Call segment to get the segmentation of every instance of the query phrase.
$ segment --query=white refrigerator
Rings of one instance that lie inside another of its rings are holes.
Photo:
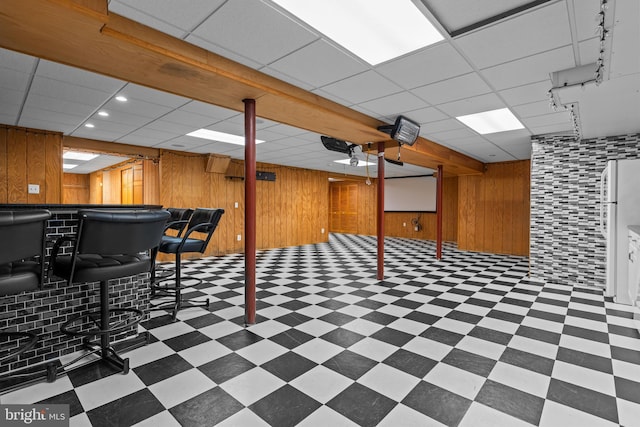
[[[600,194],[600,229],[606,240],[606,286],[605,295],[613,297],[615,302],[625,304],[633,304],[635,298],[629,295],[628,272],[629,247],[628,230],[628,225],[640,225],[640,159],[626,159],[622,160],[610,160],[602,173]]]

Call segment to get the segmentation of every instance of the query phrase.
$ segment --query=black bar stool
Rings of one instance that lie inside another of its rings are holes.
[[[79,222],[76,237],[64,236],[54,244],[51,262],[54,274],[71,283],[100,282],[100,312],[75,316],[61,326],[61,331],[67,335],[84,337],[83,343],[89,351],[68,364],[72,364],[85,357],[95,353],[100,353],[101,358],[118,368],[125,375],[129,369],[129,361],[120,357],[110,343],[111,334],[126,330],[138,324],[144,314],[139,308],[110,308],[108,281],[117,278],[132,276],[150,271],[166,223],[170,214],[164,210],[150,211],[122,211],[78,210]],[[73,241],[72,255],[59,256],[60,250],[65,241]],[[99,343],[91,340],[95,337],[100,337]]]
[[[161,283],[168,279],[156,281],[155,272],[152,272],[152,287],[155,297],[171,297],[174,301],[160,302],[152,305],[152,310],[171,310],[174,321],[179,310],[188,307],[204,306],[208,308],[209,300],[203,301],[183,300],[181,292],[183,286],[181,282],[181,257],[183,253],[195,252],[204,253],[211,238],[224,212],[221,208],[213,209],[197,208],[191,216],[185,234],[181,237],[163,235],[158,249],[161,253],[175,254],[175,275],[173,283]],[[201,233],[205,236],[199,239],[191,236],[196,232]]]
[[[0,297],[41,289],[44,273],[44,253],[46,221],[52,216],[48,210],[30,210],[28,211],[8,211],[0,212],[0,275]],[[0,363],[4,364],[8,361],[18,357],[35,346],[39,337],[33,332],[16,330],[0,332]]]
[[[172,235],[166,233],[169,231],[173,231],[175,236],[181,237],[182,233],[186,227],[192,214],[193,214],[194,210],[190,208],[170,208],[172,207],[166,209],[171,215],[165,227],[164,235]],[[169,266],[165,264],[161,264],[154,267],[155,280],[157,281],[166,279],[171,277],[175,272],[174,266]]]

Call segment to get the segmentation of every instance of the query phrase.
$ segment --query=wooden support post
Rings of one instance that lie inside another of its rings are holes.
[[[442,256],[442,223],[443,215],[442,202],[443,196],[442,192],[443,182],[443,165],[438,165],[437,172],[437,191],[436,196],[437,218],[436,235],[437,233],[436,244],[436,258],[439,260]]]
[[[384,156],[385,146],[383,142],[378,142],[378,171],[377,204],[377,280],[384,280],[384,178],[385,172],[384,167],[385,163]]]
[[[245,292],[245,324],[250,325],[255,324],[256,320],[256,145],[255,141],[256,135],[256,111],[255,100],[251,99],[244,99],[245,111],[245,217]]]

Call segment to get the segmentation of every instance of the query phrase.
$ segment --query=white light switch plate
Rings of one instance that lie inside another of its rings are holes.
[[[40,186],[37,184],[28,184],[28,193],[31,194],[39,194],[40,192]]]

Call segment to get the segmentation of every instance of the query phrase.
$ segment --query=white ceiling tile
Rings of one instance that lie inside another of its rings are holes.
[[[415,110],[406,113],[407,117],[424,125],[428,123],[446,119],[449,117],[443,113],[439,110],[433,107],[424,108]]]
[[[126,96],[130,100],[140,100],[149,103],[175,108],[182,106],[188,103],[190,99],[172,94],[149,88],[135,84],[129,83],[126,87],[119,91],[118,94]]]
[[[152,122],[145,126],[146,129],[152,129],[157,131],[164,132],[171,135],[185,135],[193,131],[193,126],[190,126],[162,120],[157,120]]]
[[[25,103],[25,109],[35,108],[48,111],[68,114],[75,117],[78,125],[95,111],[95,106],[77,102],[63,100],[59,98],[44,96],[31,92],[30,93]]]
[[[578,41],[582,41],[586,39],[591,38],[594,36],[596,25],[599,23],[596,20],[597,15],[600,11],[600,0],[580,0],[571,2],[573,4],[576,26],[576,30]]]
[[[71,133],[72,136],[113,142],[119,140],[123,136],[123,132],[105,130],[99,129],[89,129],[82,126],[76,130]]]
[[[530,2],[530,0],[511,0],[507,2],[503,0],[483,0],[479,2],[476,0],[456,0],[454,3],[449,0],[423,0],[425,4],[443,26],[450,32],[454,31],[493,17],[512,9]]]
[[[193,45],[197,46],[210,52],[212,52],[223,57],[234,61],[251,68],[258,69],[263,66],[263,64],[252,59],[222,47],[211,42],[195,36],[191,34],[184,39],[184,40]]]
[[[29,74],[33,72],[35,65],[38,60],[35,58],[30,56],[6,49],[0,48],[0,68],[5,68],[16,71]]]
[[[368,68],[359,60],[323,40],[318,40],[302,48],[269,65],[270,68],[289,76],[294,76],[303,81],[308,85],[312,87],[319,87],[365,71]]]
[[[534,116],[544,115],[548,114],[553,113],[553,109],[552,109],[548,100],[544,100],[527,104],[523,104],[518,106],[512,107],[511,111],[519,117],[524,118]]]
[[[193,99],[192,101],[180,107],[180,111],[198,114],[202,116],[209,117],[212,121],[223,120],[228,119],[235,116],[239,114],[237,111],[232,110],[198,101]]]
[[[544,100],[549,101],[548,91],[550,90],[552,85],[550,79],[548,79],[538,82],[500,91],[499,94],[509,105],[513,106]]]
[[[27,90],[27,87],[31,79],[31,74],[22,72],[7,68],[2,67],[2,65],[0,62],[0,87],[4,90],[21,91],[23,92]]]
[[[572,44],[567,7],[565,2],[556,2],[540,8],[527,14],[519,15],[457,38],[456,43],[478,68],[482,69],[561,47]]]
[[[81,86],[110,94],[121,88],[126,82],[117,79],[57,63],[45,60],[40,60],[37,69],[36,78],[41,77],[68,83],[78,86]]]
[[[77,85],[70,83],[43,77],[36,75],[33,80],[29,93],[60,99],[67,101],[89,105],[100,105],[110,98],[111,94],[101,91]]]
[[[459,129],[446,131],[435,133],[427,133],[428,138],[436,142],[445,141],[450,141],[458,139],[474,137],[472,136],[476,135],[472,130],[464,128],[466,129]]]
[[[580,57],[580,62],[578,65],[594,64],[599,58],[600,46],[600,41],[598,37],[594,37],[581,42],[578,45],[578,49]]]
[[[193,32],[195,36],[252,59],[264,65],[268,64],[310,43],[318,37],[278,11],[258,0],[246,0],[244,1],[228,1]]]
[[[129,14],[131,9],[146,14],[145,18],[136,17],[132,18],[155,28],[159,25],[170,23],[171,27],[180,29],[186,31],[191,31],[222,4],[225,0],[112,0],[110,4],[110,8],[117,13],[120,8],[126,8]]]
[[[326,86],[321,89],[324,91],[333,94],[353,104],[360,104],[367,101],[396,93],[401,91],[401,87],[391,82],[374,71],[368,71],[366,72]]]
[[[0,91],[0,105],[6,106],[10,106],[18,108],[18,110],[21,108],[23,101],[25,95],[23,91],[17,90],[13,90],[10,88],[3,88]],[[1,112],[6,112],[3,107]]]
[[[282,73],[282,72],[266,66],[267,67],[260,68],[260,72],[264,73],[292,85],[308,91],[312,90],[315,86],[308,83],[304,81],[296,79],[290,75]],[[299,74],[299,76],[304,76],[304,74]]]
[[[158,19],[131,6],[120,0],[111,0],[109,4],[109,11],[140,23],[177,38],[182,38],[186,33],[186,31],[171,24],[170,21],[166,21]]]
[[[612,33],[610,51],[609,78],[614,79],[633,74],[640,73],[640,56],[638,53],[638,44],[640,41],[640,27],[638,24],[640,21],[640,3],[636,0],[619,0],[613,3],[615,7],[615,22]],[[608,13],[612,13],[610,9]]]
[[[410,92],[420,97],[429,103],[435,105],[483,94],[490,92],[492,90],[477,73],[470,73],[465,75],[449,79],[432,84],[416,88]]]
[[[523,118],[522,121],[524,125],[530,128],[535,128],[543,126],[558,124],[571,123],[571,119],[569,111],[561,111],[557,112],[548,114],[531,117]]]
[[[427,123],[421,126],[421,136],[424,132],[425,135],[430,134],[451,130],[458,129],[467,129],[462,123],[457,120],[453,118]]]
[[[519,144],[526,144],[530,145],[530,141],[531,133],[525,129],[517,130],[503,132],[499,132],[490,134],[483,135],[483,138],[501,147],[510,145]]]
[[[495,93],[489,93],[487,94],[481,95],[465,99],[444,104],[436,106],[441,110],[452,117],[482,112],[506,107],[504,103]]]
[[[37,120],[41,118],[46,121],[64,124],[64,125],[76,127],[83,121],[84,117],[72,115],[66,112],[60,112],[40,109],[34,106],[25,106],[20,117],[20,122],[23,123],[24,121],[33,119]]]
[[[411,89],[471,72],[472,68],[464,58],[447,42],[441,42],[416,53],[385,64],[381,65],[376,68],[378,72],[396,83],[406,89]]]
[[[108,117],[101,116],[96,113],[90,117],[90,120],[97,123],[102,123],[107,127],[110,123],[124,126],[133,129],[144,126],[152,121],[152,119],[125,111],[114,110],[109,108],[103,108],[99,111],[105,111],[109,113]]]
[[[549,78],[549,74],[553,72],[567,69],[576,66],[572,46],[568,46],[560,48],[490,68],[482,70],[481,73],[494,88],[498,90],[512,88],[541,81]]]
[[[375,113],[377,118],[386,117],[392,117],[394,121],[396,116],[406,113],[408,111],[424,108],[428,106],[426,102],[409,92],[406,91],[377,99],[360,104],[360,106]]]
[[[489,142],[484,142],[474,145],[467,145],[461,151],[483,162],[488,163],[515,160],[515,157],[506,152],[500,148]]]
[[[157,118],[172,111],[173,108],[149,102],[143,101],[139,99],[130,99],[126,102],[120,102],[114,99],[111,99],[105,104],[103,108],[112,113],[119,112],[127,114],[132,114],[153,119]]]
[[[185,126],[190,126],[195,130],[206,127],[221,120],[181,110],[172,111],[162,116],[162,120],[168,122],[179,124]]]
[[[140,128],[136,125],[131,125],[119,123],[109,122],[107,121],[99,122],[95,120],[87,120],[87,122],[94,124],[95,128],[86,128],[85,126],[81,126],[77,129],[86,129],[90,132],[107,132],[111,133],[118,134],[118,138],[122,136],[126,135]]]
[[[5,93],[1,93],[0,96],[0,124],[15,125],[20,111],[21,103],[12,103],[4,102],[3,95],[4,97]],[[2,92],[8,92],[7,90]]]

